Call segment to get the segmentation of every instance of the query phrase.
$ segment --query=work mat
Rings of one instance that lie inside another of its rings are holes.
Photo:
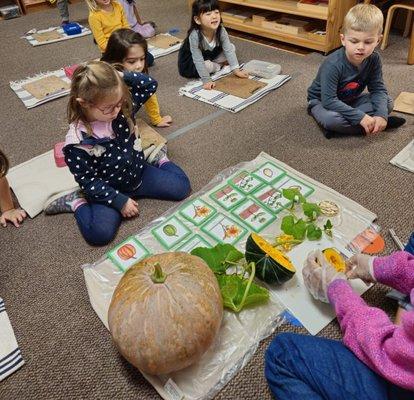
[[[287,75],[278,75],[273,78],[267,79],[250,76],[250,79],[264,84],[264,86],[255,91],[251,95],[246,98],[236,96],[216,89],[208,90],[203,89],[203,85],[201,81],[193,81],[184,86],[179,89],[179,94],[188,97],[201,101],[206,103],[229,111],[235,113],[240,111],[257,101],[269,93],[269,92],[278,88],[291,79],[291,76]],[[231,73],[229,65],[211,77],[219,86],[217,87],[224,87],[228,92],[229,90],[226,84],[222,85],[219,81]],[[236,78],[240,81],[240,85],[242,85],[242,78]]]
[[[52,27],[42,30],[38,30],[34,29],[22,37],[27,39],[29,43],[33,46],[38,46],[57,42],[77,38],[83,36],[90,35],[91,33],[90,29],[79,24],[82,30],[81,33],[74,35],[67,35],[64,31],[62,27]]]
[[[182,39],[176,37],[169,34],[168,32],[164,34],[159,34],[154,37],[147,39],[148,47],[148,51],[155,57],[153,58],[158,58],[172,53],[178,51],[181,45]]]
[[[244,252],[246,239],[251,232],[256,232],[270,240],[280,233],[281,218],[289,213],[285,210],[290,204],[278,196],[283,188],[298,188],[305,197],[317,203],[323,200],[329,200],[335,203],[339,211],[338,215],[330,217],[334,226],[332,239],[325,237],[315,242],[304,242],[288,254],[297,271],[294,277],[284,285],[276,286],[259,283],[270,290],[270,299],[268,303],[245,310],[237,314],[225,310],[222,324],[216,341],[197,363],[181,371],[165,376],[154,376],[144,375],[164,399],[171,400],[181,399],[194,400],[212,399],[249,360],[256,350],[260,341],[270,335],[275,328],[283,322],[281,315],[287,309],[314,335],[336,317],[329,305],[314,301],[304,286],[301,272],[303,261],[310,250],[334,247],[348,256],[353,253],[348,245],[361,232],[370,226],[376,215],[350,199],[297,171],[265,153],[261,154],[252,161],[241,163],[222,172],[200,191],[172,208],[137,233],[116,246],[95,263],[84,265],[83,270],[91,305],[103,323],[108,328],[107,313],[114,289],[125,271],[136,262],[148,255],[171,251],[189,251],[198,246],[211,247],[218,243],[231,243]],[[352,281],[353,288],[361,293],[368,288],[360,281]]]
[[[147,149],[151,145],[159,146],[161,144],[166,144],[168,140],[158,133],[155,129],[150,126],[144,121],[141,119],[137,119],[137,123],[136,123],[141,140],[141,144],[143,149]]]
[[[257,80],[251,79],[241,79],[237,77],[232,74],[224,77],[220,79],[216,82],[215,90],[220,91],[227,94],[245,99],[249,98],[251,96],[259,90],[266,87],[266,83]]]
[[[67,95],[70,91],[71,80],[67,77],[63,68],[58,70],[39,74],[35,76],[19,81],[10,82],[10,87],[16,94],[28,109],[32,108],[47,102]]]
[[[395,100],[394,105],[394,111],[402,112],[403,113],[414,114],[414,93],[406,92],[401,92]]]
[[[7,176],[10,185],[18,200],[20,205],[27,213],[32,218],[43,211],[43,207],[46,200],[51,196],[57,193],[71,189],[75,190],[78,186],[70,172],[68,167],[58,168],[55,163],[53,150],[45,153],[16,166],[10,169]]]
[[[412,140],[406,147],[397,154],[394,158],[390,160],[390,163],[401,168],[411,172],[414,172],[414,140]]]

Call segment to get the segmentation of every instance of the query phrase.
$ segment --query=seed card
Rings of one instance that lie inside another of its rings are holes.
[[[185,204],[179,211],[180,214],[189,221],[198,226],[204,223],[208,219],[217,213],[216,209],[207,203],[200,199],[196,199],[192,201]]]
[[[179,220],[176,216],[173,216],[157,227],[152,230],[152,233],[157,240],[168,250],[170,249],[179,243],[191,233],[190,229],[185,226],[183,222]]]
[[[252,176],[253,175],[265,182],[269,184],[279,179],[283,176],[286,175],[286,172],[274,164],[270,162],[267,162],[264,164],[256,170],[252,172]]]
[[[123,272],[127,271],[132,265],[138,262],[151,254],[149,250],[137,239],[135,237],[131,237],[126,240],[113,249],[108,252],[107,254],[110,260]]]
[[[226,210],[228,210],[243,201],[245,197],[241,192],[231,186],[227,184],[221,187],[217,190],[210,194],[210,197],[223,208]]]
[[[256,190],[263,185],[263,182],[259,179],[246,171],[240,171],[238,174],[231,178],[228,182],[234,187],[246,195],[251,193]]]
[[[242,238],[247,232],[245,228],[241,226],[241,224],[230,218],[218,212],[211,220],[201,227],[201,230],[214,239],[219,243],[223,243],[234,244]]]
[[[190,253],[194,248],[201,247],[211,247],[213,246],[204,239],[204,238],[197,234],[193,236],[190,239],[182,245],[177,248],[176,251],[181,251]]]
[[[276,219],[276,216],[270,212],[257,202],[252,199],[247,199],[231,211],[233,215],[234,215],[244,223],[256,232],[261,232],[262,230]]]
[[[272,186],[281,191],[283,189],[292,189],[297,188],[305,198],[314,192],[314,188],[295,178],[294,178],[287,175],[280,180],[273,184]]]

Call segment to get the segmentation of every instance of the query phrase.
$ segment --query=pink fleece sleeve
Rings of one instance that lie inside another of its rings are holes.
[[[331,303],[334,307],[343,333],[343,342],[360,360],[377,373],[389,381],[408,390],[414,390],[414,311],[404,313],[400,326],[394,325],[382,310],[367,305],[352,289],[346,280],[339,279],[332,282],[328,288],[328,296]],[[414,288],[411,292],[411,302],[414,302]]]
[[[407,295],[409,294],[414,287],[414,256],[407,252],[403,251],[399,251],[385,257],[375,257],[373,264],[373,270],[375,278],[377,281],[395,289]]]

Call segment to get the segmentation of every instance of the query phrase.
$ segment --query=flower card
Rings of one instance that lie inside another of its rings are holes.
[[[259,179],[246,171],[242,171],[233,177],[228,181],[231,185],[246,195],[251,193],[256,190],[263,185],[263,182]]]
[[[204,238],[197,234],[192,237],[185,243],[177,248],[176,251],[181,251],[190,253],[194,248],[201,247],[211,247],[213,246],[204,239]]]
[[[126,240],[107,253],[109,259],[123,272],[127,271],[132,265],[138,262],[151,254],[149,250],[135,237],[131,237]]]
[[[179,220],[176,216],[172,216],[163,223],[157,227],[152,230],[152,233],[157,240],[161,243],[164,248],[168,250],[170,249],[179,243],[191,233],[190,229],[185,226],[183,222]]]
[[[253,230],[256,232],[261,232],[262,230],[276,219],[276,216],[270,212],[254,200],[252,199],[247,199],[231,211],[233,215],[234,215]]]
[[[238,241],[247,233],[247,230],[243,227],[239,223],[228,217],[218,212],[211,220],[201,227],[201,230],[218,242],[221,243],[235,244]]]
[[[198,226],[204,223],[208,219],[213,216],[217,212],[215,208],[210,205],[199,198],[185,204],[179,211],[180,214],[189,221],[193,223],[194,225]]]
[[[279,179],[283,176],[286,175],[286,172],[274,164],[270,162],[267,162],[251,173],[253,175],[265,182],[269,184]]]
[[[245,196],[241,192],[234,188],[230,185],[226,184],[215,191],[209,196],[223,208],[227,210],[237,205],[245,199]]]

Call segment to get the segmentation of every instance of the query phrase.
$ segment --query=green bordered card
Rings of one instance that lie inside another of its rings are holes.
[[[244,170],[242,170],[228,180],[228,183],[244,194],[247,195],[253,192],[263,185],[263,181],[259,179],[255,176]]]
[[[242,222],[253,230],[258,233],[262,231],[266,227],[273,222],[276,218],[275,214],[266,209],[266,208],[254,200],[249,198],[242,203],[230,211],[236,218],[241,220]]]
[[[139,240],[134,237],[131,237],[126,240],[107,253],[109,259],[123,272],[127,271],[132,265],[138,262],[151,254],[151,253]]]
[[[181,215],[185,218],[192,223],[197,226],[201,225],[214,215],[217,211],[215,208],[204,201],[200,199],[196,199],[186,203],[179,211],[180,215]]]
[[[268,184],[270,184],[283,177],[287,173],[282,169],[280,168],[276,165],[270,162],[267,162],[261,166],[257,169],[252,172],[251,174],[256,177],[265,182]]]
[[[195,234],[197,235],[192,236],[189,240],[182,245],[177,248],[176,251],[181,251],[190,253],[194,248],[201,247],[207,247],[209,248],[213,246],[207,241],[207,240],[200,236],[201,235]]]
[[[222,186],[213,192],[209,195],[216,203],[226,210],[228,210],[232,208],[240,203],[245,199],[245,195],[230,185],[227,184]]]
[[[191,234],[190,230],[178,217],[174,215],[152,230],[152,233],[156,240],[160,242],[163,247],[168,250],[175,246],[185,239],[185,238]]]
[[[285,177],[273,184],[271,185],[274,187],[278,190],[287,189],[291,189],[295,188],[299,190],[304,197],[307,197],[314,192],[315,189],[309,185],[295,178],[294,178],[287,175]]]
[[[214,217],[201,227],[202,231],[219,243],[226,243],[234,245],[237,242],[248,232],[242,225],[231,218],[224,215],[225,214],[217,213]]]

